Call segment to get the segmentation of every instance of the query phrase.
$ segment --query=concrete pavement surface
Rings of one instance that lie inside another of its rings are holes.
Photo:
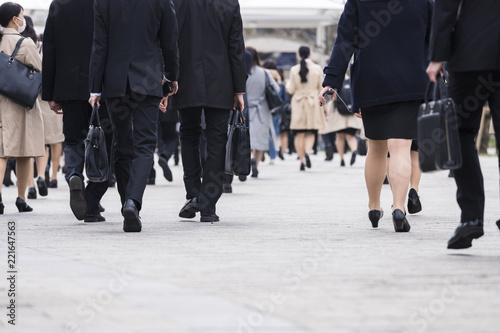
[[[295,156],[285,155],[286,160],[269,165],[269,158],[259,168],[259,178],[241,182],[236,178],[233,184],[233,194],[224,194],[218,206],[219,223],[207,224],[179,218],[178,213],[185,201],[181,166],[172,166],[175,182],[167,183],[157,165],[157,185],[147,187],[142,212],[143,232],[132,234],[123,233],[119,199],[116,189],[110,188],[103,201],[107,223],[82,223],[74,218],[69,207],[69,190],[59,173],[59,189],[49,189],[49,196],[28,201],[35,211],[19,214],[14,204],[17,193],[15,187],[3,188],[3,198],[7,210],[0,218],[0,332],[44,333],[159,332],[197,333],[394,332],[500,332],[500,233],[494,222],[500,218],[498,160],[494,157],[481,157],[486,187],[486,208],[485,235],[468,250],[447,250],[446,245],[459,221],[459,210],[455,200],[455,182],[444,172],[424,174],[420,190],[423,212],[407,217],[412,227],[411,233],[394,233],[391,216],[391,194],[388,185],[383,188],[383,208],[386,212],[377,229],[372,229],[369,220],[363,172],[364,158],[360,157],[353,167],[340,168],[338,154],[331,163],[324,161],[324,153],[312,157],[313,168],[301,173]],[[9,221],[15,221],[15,274],[9,273],[8,246]],[[11,303],[12,298],[15,303],[15,326],[10,324]],[[9,296],[12,290],[11,275],[15,275],[15,296]]]

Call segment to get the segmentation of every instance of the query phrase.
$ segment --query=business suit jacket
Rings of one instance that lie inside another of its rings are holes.
[[[430,60],[438,62],[447,61],[447,70],[455,72],[494,70],[500,70],[500,0],[436,0],[430,47]],[[463,6],[459,13],[460,5]]]
[[[103,93],[103,98],[112,98],[125,96],[129,85],[130,89],[139,94],[157,97],[163,97],[162,82],[163,74],[171,81],[178,81],[178,50],[177,46],[178,30],[174,6],[171,0],[96,0],[94,6],[94,37],[90,69],[90,93]]]
[[[242,22],[238,0],[174,0],[177,14],[179,29],[180,74],[179,79],[179,93],[173,97],[174,108],[181,109],[193,107],[206,107],[222,109],[232,109],[234,94],[245,92],[246,80],[245,49],[243,38]]]
[[[50,6],[44,33],[43,47],[42,100],[49,101],[88,100],[89,96],[88,90],[89,82],[88,76],[93,34],[93,0],[54,0]]]

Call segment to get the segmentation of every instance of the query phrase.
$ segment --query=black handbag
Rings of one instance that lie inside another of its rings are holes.
[[[341,91],[337,93],[337,97],[334,101],[334,105],[335,107],[341,115],[350,115],[354,114],[351,111],[352,107],[351,96],[351,89],[350,80],[345,80],[342,87]]]
[[[249,129],[245,124],[245,120],[241,110],[237,109],[236,111],[231,111],[229,119],[228,132],[228,140],[226,145],[225,172],[228,174],[239,176],[248,176],[251,171],[251,153]]]
[[[88,135],[84,142],[85,144],[85,165],[87,177],[91,182],[103,182],[108,180],[109,166],[108,154],[107,154],[105,134],[101,127],[98,108],[96,103],[93,109],[90,121]]]
[[[462,158],[460,146],[457,117],[455,103],[448,95],[444,80],[441,76],[438,76],[436,84],[429,83],[426,94],[424,104],[421,105],[418,116],[418,131],[419,159],[421,170],[425,172],[441,170],[454,170],[460,168],[462,164]],[[434,87],[433,100],[429,100],[431,87]]]
[[[269,108],[270,111],[273,112],[273,110],[281,106],[283,103],[282,99],[279,96],[279,92],[275,91],[272,85],[270,80],[273,79],[267,70],[265,70],[266,81],[265,86],[265,95]]]
[[[33,108],[41,90],[42,80],[42,74],[31,67],[27,66],[14,58],[16,56],[22,43],[25,38],[20,38],[16,45],[15,49],[11,57],[4,53],[0,53],[0,93],[4,95],[18,104],[28,108]]]

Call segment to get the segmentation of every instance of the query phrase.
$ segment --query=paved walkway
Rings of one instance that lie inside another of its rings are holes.
[[[234,193],[223,196],[217,209],[222,221],[213,225],[179,219],[177,214],[184,201],[181,167],[173,167],[174,183],[158,178],[156,186],[148,186],[142,215],[144,231],[139,234],[123,233],[118,196],[115,189],[110,189],[103,201],[108,222],[97,224],[82,224],[73,218],[68,205],[68,190],[60,175],[60,189],[51,190],[48,197],[29,201],[35,212],[21,215],[15,212],[16,189],[5,187],[3,195],[7,213],[0,218],[0,332],[44,333],[173,332],[219,333],[372,332],[500,332],[500,234],[494,223],[500,216],[497,159],[490,157],[482,157],[487,193],[485,237],[473,242],[473,248],[460,251],[446,250],[446,243],[457,224],[459,211],[454,199],[455,185],[445,172],[423,175],[420,192],[424,208],[423,213],[408,217],[413,229],[407,234],[395,234],[389,213],[384,217],[378,230],[372,229],[367,217],[367,197],[364,184],[362,158],[352,167],[340,168],[338,154],[331,163],[324,162],[324,155],[312,157],[313,168],[300,174],[295,156],[270,166],[267,160],[260,168],[260,179],[250,179],[244,183],[234,180]],[[7,308],[7,223],[10,219],[17,222],[17,265],[16,326],[7,325]],[[383,209],[390,212],[390,190],[386,185],[383,190]]]

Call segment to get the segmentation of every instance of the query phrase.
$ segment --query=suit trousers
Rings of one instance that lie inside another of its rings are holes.
[[[133,199],[139,211],[142,207],[142,200],[146,185],[154,160],[154,152],[157,142],[158,122],[160,98],[152,96],[143,95],[129,91],[126,96],[108,99],[107,102],[114,136],[113,149],[113,161],[118,191],[123,205],[127,199]]]
[[[73,100],[75,101],[65,101],[61,102],[63,110],[63,132],[65,136],[64,146],[65,162],[68,169],[65,177],[68,182],[71,177],[75,175],[79,176],[83,181],[85,178],[83,174],[85,157],[85,149],[84,144],[88,131],[92,108],[87,101]],[[99,183],[93,182],[89,182],[85,189],[85,198],[88,208],[88,214],[99,214],[99,202],[108,189],[108,181]],[[101,125],[106,135],[106,142],[108,154],[111,152],[112,134],[108,112],[104,103],[99,110]]]
[[[211,108],[195,107],[180,110],[181,127],[180,125],[181,149],[182,159],[184,171],[184,180],[187,200],[197,196],[200,204],[200,211],[202,216],[215,214],[216,210],[216,204],[222,194],[222,188],[224,176],[225,156],[225,149],[227,141],[227,134],[229,115],[229,110]],[[204,109],[206,128],[204,132],[206,140],[207,153],[203,167],[200,152],[200,140],[202,132],[201,117],[203,108]]]
[[[491,111],[496,137],[497,149],[500,145],[500,71],[482,71],[480,72],[450,72],[449,79],[449,94],[456,103],[458,113],[460,142],[463,161],[462,167],[454,172],[455,179],[457,186],[457,201],[462,211],[461,222],[477,220],[484,221],[484,208],[485,204],[484,183],[475,142],[480,126],[483,107],[487,101]]]

